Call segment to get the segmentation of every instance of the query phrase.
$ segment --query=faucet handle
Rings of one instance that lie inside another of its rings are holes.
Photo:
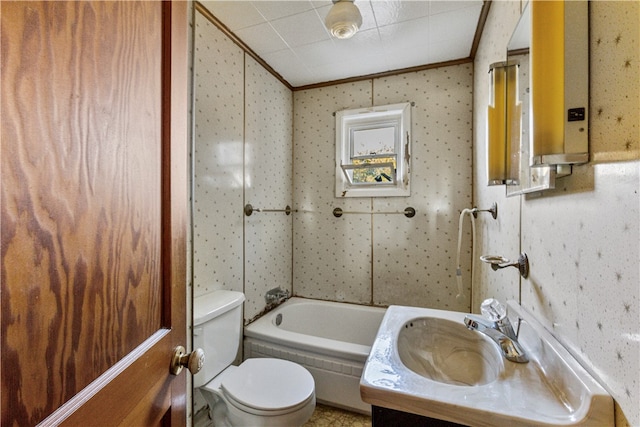
[[[506,307],[497,300],[493,298],[489,298],[484,300],[481,305],[481,312],[483,316],[495,322],[497,322],[505,318],[507,313]]]

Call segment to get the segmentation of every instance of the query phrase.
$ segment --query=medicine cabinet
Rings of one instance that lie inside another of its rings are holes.
[[[488,175],[489,185],[506,184],[507,196],[539,191],[555,187],[555,179],[571,174],[573,165],[588,163],[588,82],[589,76],[588,1],[551,1],[529,0],[507,46],[506,62],[491,65],[493,98],[489,111]],[[497,119],[500,102],[504,103],[504,115]],[[502,133],[503,146],[496,135]]]
[[[389,105],[340,111],[336,113],[336,197],[373,197],[410,196],[410,150],[411,132],[410,103]]]

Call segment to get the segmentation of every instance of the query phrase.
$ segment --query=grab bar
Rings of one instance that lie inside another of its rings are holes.
[[[382,211],[378,212],[356,211],[343,211],[340,207],[333,209],[333,215],[337,218],[341,217],[344,214],[404,214],[407,218],[411,218],[415,216],[416,212],[413,207],[408,207],[403,210],[405,211]]]
[[[247,204],[244,208],[244,212],[246,216],[251,216],[253,212],[283,212],[287,215],[289,215],[293,212],[297,212],[297,210],[293,210],[288,204],[285,208],[286,209],[270,209],[254,208],[251,204]]]

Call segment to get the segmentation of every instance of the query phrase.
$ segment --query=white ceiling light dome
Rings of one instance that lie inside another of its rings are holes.
[[[360,11],[354,4],[354,0],[332,0],[334,4],[325,19],[325,24],[332,36],[341,39],[346,39],[352,37],[359,29],[362,24],[362,17]]]

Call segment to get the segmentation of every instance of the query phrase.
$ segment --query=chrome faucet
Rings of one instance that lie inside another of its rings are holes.
[[[282,303],[287,300],[290,296],[289,290],[285,290],[279,287],[268,290],[265,296],[265,300],[267,305],[267,309],[270,309]]]
[[[494,341],[499,347],[504,357],[508,360],[519,363],[525,363],[529,361],[518,341],[518,335],[514,330],[509,319],[506,315],[506,308],[498,301],[492,298],[484,301],[481,305],[481,311],[484,317],[471,314],[465,316],[464,322],[468,329],[477,331],[486,335]]]

